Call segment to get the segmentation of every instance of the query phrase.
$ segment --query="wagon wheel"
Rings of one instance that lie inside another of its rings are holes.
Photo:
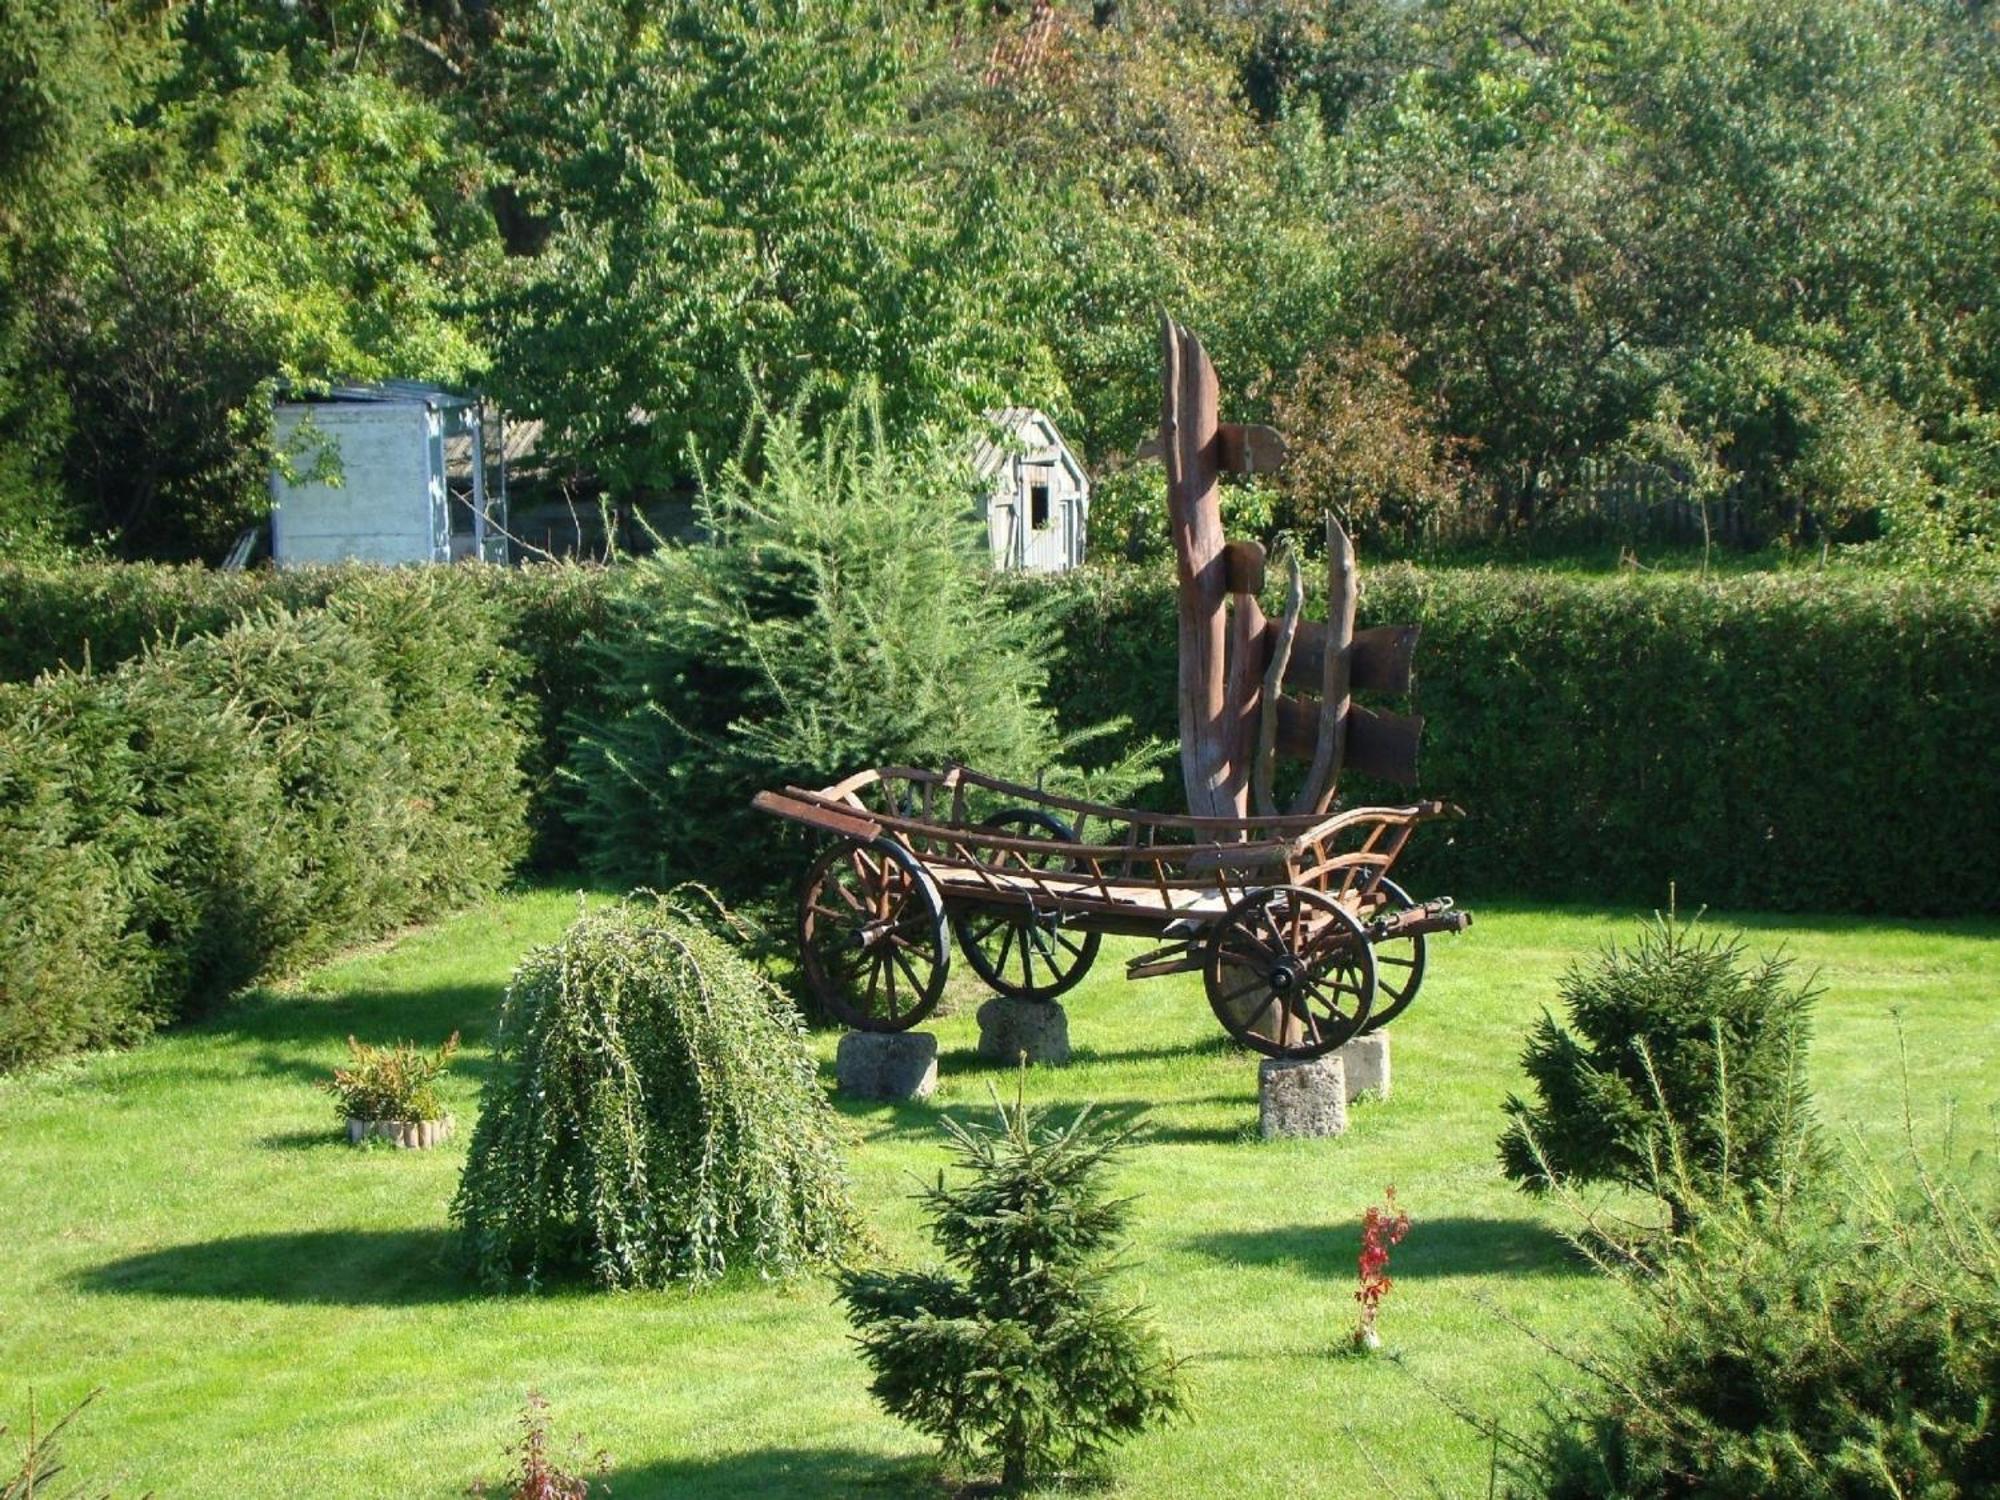
[[[1374,959],[1361,923],[1327,894],[1299,887],[1273,887],[1252,891],[1235,903],[1209,933],[1204,974],[1210,1005],[1224,1027],[1238,1041],[1267,1056],[1297,1060],[1320,1056],[1353,1038],[1367,1020],[1376,982]]]
[[[1360,1034],[1369,1034],[1387,1025],[1411,1005],[1425,979],[1427,946],[1425,936],[1419,933],[1370,942],[1377,970],[1377,988],[1374,1000]],[[1384,877],[1356,913],[1365,926],[1379,917],[1389,917],[1416,904],[1403,888]]]
[[[865,1031],[890,1032],[906,1030],[928,1015],[936,1004],[948,974],[950,955],[943,904],[937,888],[918,860],[897,841],[883,836],[870,842],[842,841],[820,855],[805,878],[800,907],[800,950],[809,986],[827,1012],[845,1024]]]
[[[953,915],[953,926],[963,952],[977,974],[995,992],[1011,998],[1041,1002],[1052,1001],[1081,981],[1093,964],[1101,945],[1101,933],[1066,931],[1058,921],[1041,920],[1027,907],[977,907]],[[1077,842],[1074,830],[1060,818],[1040,809],[1015,808],[997,814],[978,825],[986,830],[1021,830],[1014,836],[1047,840],[1053,845]],[[1053,847],[1049,852],[1022,856],[1032,869],[1061,871],[1073,868],[1073,862]],[[1013,855],[1003,857],[996,852],[983,861],[991,865],[1017,864]]]

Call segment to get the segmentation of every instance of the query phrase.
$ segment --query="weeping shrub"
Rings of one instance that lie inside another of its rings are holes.
[[[855,1232],[834,1114],[820,1091],[797,1011],[713,926],[673,899],[637,896],[616,907],[584,916],[555,944],[528,954],[512,979],[501,1015],[496,1076],[487,1084],[452,1216],[465,1260],[491,1284],[534,1286],[552,1272],[577,1268],[606,1288],[712,1281],[733,1264],[781,1275],[835,1255]]]
[[[817,786],[856,769],[888,763],[939,764],[953,759],[1028,781],[1059,768],[1069,746],[1094,731],[1065,740],[1041,699],[1056,635],[1033,610],[1010,610],[993,583],[969,467],[946,445],[921,438],[893,449],[884,438],[875,397],[865,392],[815,430],[797,412],[759,411],[741,453],[703,486],[700,542],[669,546],[630,565],[611,603],[604,647],[607,713],[583,730],[575,762],[584,790],[578,815],[589,868],[626,884],[694,876],[739,894],[768,891],[796,867],[769,854],[777,826],[747,808],[757,789],[794,782]],[[1101,777],[1098,790],[1115,793],[1152,753],[1148,745]]]

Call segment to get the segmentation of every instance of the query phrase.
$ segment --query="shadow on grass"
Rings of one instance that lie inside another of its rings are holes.
[[[621,1500],[693,1500],[697,1497],[738,1497],[754,1495],[762,1499],[856,1495],[941,1497],[953,1493],[939,1477],[934,1461],[918,1457],[891,1457],[833,1448],[770,1448],[712,1458],[672,1459],[637,1467],[613,1467],[607,1490]]]
[[[1558,1232],[1537,1220],[1448,1216],[1416,1220],[1406,1240],[1393,1251],[1392,1274],[1397,1277],[1492,1275],[1590,1275],[1593,1268]],[[1310,1274],[1344,1280],[1355,1277],[1360,1244],[1358,1223],[1337,1226],[1301,1225],[1259,1230],[1224,1231],[1197,1236],[1187,1242],[1190,1248],[1229,1264],[1301,1268]]]
[[[504,991],[499,984],[459,984],[438,986],[344,987],[335,992],[261,990],[246,995],[216,1016],[186,1029],[189,1033],[284,1047],[343,1043],[350,1035],[377,1046],[409,1039],[429,1048],[457,1030],[466,1045],[480,1046],[491,1039]]]
[[[482,1295],[475,1281],[446,1262],[447,1234],[443,1229],[377,1230],[350,1229],[250,1235],[171,1246],[122,1258],[80,1273],[76,1283],[85,1291],[129,1296],[273,1302],[290,1304],[393,1307],[446,1303]]]

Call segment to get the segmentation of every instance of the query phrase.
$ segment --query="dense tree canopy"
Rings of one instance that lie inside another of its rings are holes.
[[[1870,539],[1932,551],[1992,534],[2000,488],[2000,19],[1962,0],[1415,0],[991,0],[685,0],[0,0],[0,532],[15,550],[100,542],[128,555],[213,556],[263,507],[271,393],[280,386],[395,375],[480,383],[544,426],[544,456],[567,476],[621,500],[667,492],[734,440],[755,389],[776,402],[873,383],[891,424],[966,424],[997,400],[1051,408],[1103,477],[1117,472],[1152,419],[1155,317],[1166,306],[1201,330],[1244,414],[1279,413],[1315,454],[1259,514],[1292,525],[1338,506],[1362,529],[1412,542],[1455,515],[1488,526],[1553,526],[1596,464],[1644,465],[1698,496],[1737,496],[1759,537]]]

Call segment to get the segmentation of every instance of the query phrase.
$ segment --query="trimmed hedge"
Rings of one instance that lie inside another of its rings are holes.
[[[562,773],[574,743],[571,719],[598,717],[602,706],[601,667],[580,644],[604,628],[609,575],[603,568],[573,564],[383,569],[366,565],[227,573],[194,566],[105,563],[62,566],[0,564],[0,618],[8,623],[0,642],[0,681],[24,682],[58,668],[107,670],[141,654],[150,644],[215,635],[274,606],[300,611],[319,607],[424,610],[460,621],[480,633],[465,649],[482,651],[496,639],[525,664],[507,690],[523,704],[533,742],[520,767],[528,789],[529,862],[543,869],[574,868],[578,849],[570,819],[581,790]]]
[[[164,1020],[192,1013],[260,975],[292,966],[497,886],[526,843],[520,768],[528,748],[513,687],[523,664],[495,638],[490,605],[475,593],[380,575],[352,582],[327,608],[296,615],[274,607],[214,635],[149,648],[113,672],[57,672],[28,685],[0,685],[0,1070],[82,1048],[131,1042]]]
[[[1467,808],[1466,822],[1422,830],[1405,860],[1418,892],[1662,903],[1674,881],[1683,906],[1941,915],[2000,911],[2000,592],[1990,583],[1833,570],[1713,579],[1652,575],[1577,577],[1499,570],[1425,570],[1402,565],[1364,569],[1360,623],[1419,623],[1417,710],[1427,715],[1421,790]],[[1137,733],[1174,737],[1176,627],[1172,579],[1164,570],[1087,571],[1018,587],[1057,610],[1064,654],[1050,687],[1066,727],[1125,714]],[[1352,800],[1407,800],[1404,789],[1352,783]],[[1163,806],[1179,803],[1177,768],[1154,794]]]

